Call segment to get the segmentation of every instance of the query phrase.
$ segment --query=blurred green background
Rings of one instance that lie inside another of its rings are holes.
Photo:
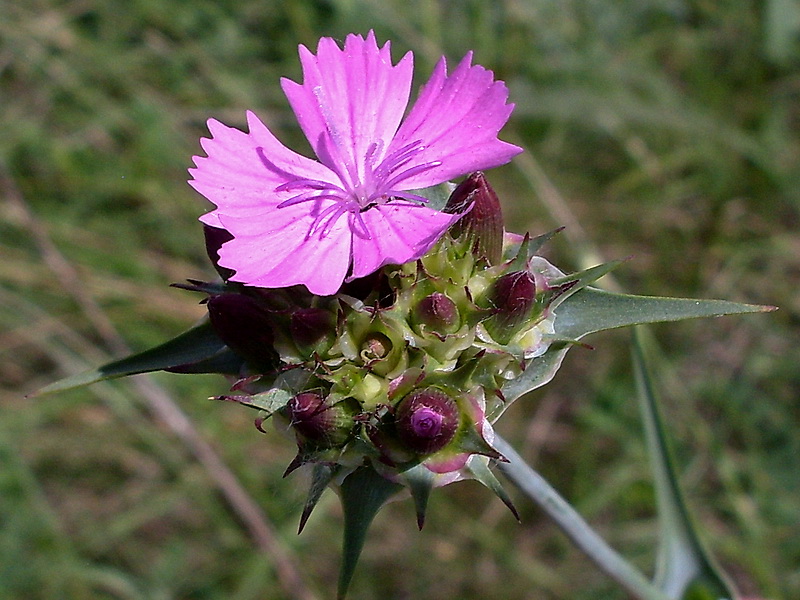
[[[151,381],[125,381],[34,400],[23,397],[44,384],[116,356],[156,344],[188,327],[205,312],[195,295],[168,287],[173,281],[213,278],[196,218],[211,207],[184,182],[209,116],[239,127],[251,108],[291,147],[308,151],[278,84],[279,77],[300,78],[297,45],[374,28],[380,41],[392,39],[395,59],[413,49],[419,85],[442,53],[456,62],[467,50],[509,84],[516,110],[502,137],[527,149],[514,163],[487,174],[501,196],[510,230],[539,232],[568,225],[546,254],[565,270],[581,266],[580,252],[594,248],[604,260],[633,255],[616,273],[626,289],[637,293],[713,298],[779,305],[778,313],[690,322],[654,328],[664,350],[662,394],[689,502],[711,548],[746,595],[788,600],[800,598],[800,351],[800,235],[800,7],[793,0],[570,0],[426,1],[400,0],[0,0],[0,599],[267,599],[333,597],[338,564],[342,515],[334,495],[328,492],[301,536],[295,534],[307,484],[300,475],[281,479],[294,445],[279,435],[258,433],[247,410],[205,400],[227,390],[221,378],[158,375]],[[423,533],[416,530],[411,502],[395,503],[378,516],[352,589],[352,598],[623,599],[623,595],[532,506],[512,490],[523,516],[520,525],[486,489],[468,481],[436,491]],[[590,337],[594,350],[574,349],[554,382],[515,404],[497,427],[623,553],[650,573],[656,533],[650,475],[639,426],[625,332]],[[175,401],[264,513],[272,540],[256,542],[243,518],[219,492],[220,467],[201,462],[163,417],[152,414],[167,396]]]

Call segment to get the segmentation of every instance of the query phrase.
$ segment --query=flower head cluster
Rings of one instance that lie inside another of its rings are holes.
[[[201,140],[207,157],[195,157],[192,186],[217,206],[203,217],[209,254],[223,280],[223,285],[196,283],[186,287],[206,292],[210,325],[226,349],[209,361],[235,375],[234,394],[220,397],[261,410],[255,424],[262,431],[267,419],[293,434],[299,451],[285,473],[313,464],[313,480],[301,527],[327,483],[345,486],[367,472],[384,485],[409,488],[414,498],[421,528],[430,489],[464,478],[476,478],[514,507],[488,467],[490,459],[504,460],[494,447],[492,423],[508,405],[502,393],[503,383],[520,375],[530,361],[547,350],[554,329],[550,305],[562,290],[549,284],[562,274],[529,251],[527,238],[505,235],[498,199],[479,170],[504,164],[522,149],[497,139],[512,110],[505,85],[467,55],[449,75],[443,58],[406,115],[412,79],[412,53],[393,65],[388,42],[380,48],[371,32],[366,38],[350,34],[341,48],[333,39],[321,38],[315,54],[300,46],[303,82],[282,81],[284,91],[318,160],[304,157],[283,146],[253,113],[248,113],[248,133],[209,120],[212,138]],[[474,173],[451,191],[442,211],[432,207],[430,189],[467,173]]]
[[[530,254],[527,238],[503,233],[496,196],[481,173],[469,177],[451,194],[446,210],[466,204],[472,207],[456,228],[451,228],[419,260],[385,267],[368,278],[353,281],[334,296],[316,296],[301,287],[263,290],[230,282],[218,289],[206,284],[197,288],[208,292],[209,320],[220,338],[242,359],[234,394],[222,397],[262,410],[256,424],[262,429],[267,418],[293,433],[299,450],[286,473],[307,464],[322,465],[340,480],[365,465],[389,480],[409,487],[412,493],[426,495],[431,488],[466,478],[476,478],[497,492],[500,488],[487,468],[489,459],[503,459],[493,447],[493,423],[509,405],[502,393],[503,383],[520,375],[532,359],[544,354],[553,338],[552,302],[567,290],[556,283],[563,274],[541,258]],[[216,256],[217,245],[211,237],[210,256]]]
[[[332,38],[321,38],[315,54],[300,45],[303,84],[284,79],[282,87],[318,160],[312,160],[285,147],[253,113],[247,112],[248,134],[211,119],[207,125],[213,137],[201,141],[207,157],[196,157],[190,184],[217,207],[200,219],[207,225],[228,231],[232,236],[219,250],[219,266],[234,271],[230,280],[264,288],[280,288],[300,284],[316,295],[333,295],[345,282],[368,275],[388,264],[402,264],[424,255],[460,216],[427,208],[427,199],[415,191],[442,183],[475,170],[499,166],[522,150],[496,138],[514,106],[507,103],[507,87],[483,67],[471,64],[471,54],[467,54],[450,75],[443,57],[404,119],[411,88],[413,57],[410,52],[393,66],[388,42],[380,48],[372,31],[366,38],[350,34],[341,49]]]

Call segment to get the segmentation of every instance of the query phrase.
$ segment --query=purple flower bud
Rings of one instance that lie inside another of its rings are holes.
[[[472,205],[470,212],[452,226],[449,231],[454,238],[465,236],[471,242],[473,253],[479,258],[485,258],[491,266],[501,262],[504,230],[501,206],[497,196],[482,172],[474,172],[458,185],[452,193],[444,209],[445,212],[456,214],[467,210]]]
[[[409,421],[411,429],[417,437],[430,438],[436,437],[440,434],[444,417],[438,412],[428,407],[422,406],[415,412],[411,416]]]
[[[454,332],[459,327],[459,313],[456,305],[449,297],[439,292],[435,292],[430,295],[422,299],[415,308],[415,316],[418,322],[425,325],[436,332],[445,334]]]
[[[315,444],[322,444],[329,447],[340,445],[348,440],[354,425],[353,415],[355,411],[346,400],[331,405],[319,394],[315,392],[304,392],[297,395],[288,402],[286,408],[286,414],[296,432],[300,434],[305,440]]]
[[[453,438],[458,428],[460,419],[459,410],[455,400],[444,392],[436,388],[425,388],[411,393],[402,400],[397,407],[395,415],[395,423],[398,437],[405,446],[419,454],[430,454],[438,451],[445,447]]]
[[[229,348],[259,368],[268,367],[275,363],[276,355],[273,346],[274,338],[268,312],[254,299],[242,294],[234,293],[225,293],[209,297],[207,306],[211,324],[217,334]]]
[[[235,272],[234,270],[219,266],[219,250],[223,244],[234,239],[234,236],[224,229],[209,226],[204,224],[203,227],[207,254],[213,265],[223,280],[227,281]]]
[[[331,311],[313,307],[311,308],[303,308],[295,310],[291,315],[290,329],[292,337],[296,344],[301,347],[308,347],[313,346],[322,340],[327,336],[331,336],[335,334],[335,327],[334,316]]]
[[[502,343],[507,343],[514,333],[515,328],[527,321],[530,317],[534,305],[536,301],[536,286],[533,276],[527,271],[517,271],[504,275],[496,280],[490,292],[489,299],[493,314],[486,322],[487,328],[495,339]]]

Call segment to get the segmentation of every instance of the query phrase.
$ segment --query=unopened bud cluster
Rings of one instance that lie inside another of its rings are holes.
[[[386,476],[401,479],[402,472],[420,463],[432,473],[456,479],[473,456],[502,458],[493,448],[491,423],[505,410],[502,383],[520,375],[530,360],[546,351],[554,322],[549,306],[556,294],[548,283],[560,273],[541,257],[529,256],[527,239],[503,233],[498,200],[480,173],[455,188],[445,211],[470,211],[425,256],[414,262],[385,268],[369,278],[348,283],[336,296],[317,297],[300,287],[273,290],[249,288],[230,282],[208,298],[209,319],[221,339],[246,362],[235,387],[256,396],[277,388],[287,392],[287,402],[265,415],[294,434],[299,451],[289,470],[312,462],[352,469],[367,463]]]

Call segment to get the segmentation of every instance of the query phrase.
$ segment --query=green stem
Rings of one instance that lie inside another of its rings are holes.
[[[508,459],[509,463],[497,462],[498,467],[521,491],[542,508],[575,545],[580,549],[606,574],[638,600],[670,600],[670,598],[658,589],[638,570],[611,548],[583,519],[575,510],[550,484],[528,465],[514,449],[503,439],[497,435],[493,443],[496,449]]]

